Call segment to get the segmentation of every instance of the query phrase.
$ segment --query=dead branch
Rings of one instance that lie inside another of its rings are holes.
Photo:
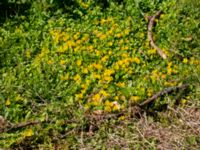
[[[187,84],[183,84],[185,85],[170,87],[165,89],[157,93],[150,98],[146,100],[140,104],[138,105],[141,106],[141,107],[146,105],[150,103],[151,102],[155,101],[157,98],[162,96],[166,94],[168,94],[174,91],[181,90],[186,90],[184,89],[188,88],[189,85]]]
[[[36,125],[42,122],[38,121],[30,121],[28,122],[24,122],[14,125],[13,125],[9,127],[0,128],[0,133],[5,132],[12,131],[13,130],[17,130],[18,129],[28,127],[26,126]]]
[[[4,127],[0,127],[0,133],[7,132],[14,130],[16,130],[30,126],[32,126],[44,123],[52,124],[56,122],[54,121],[47,120],[43,121],[35,120],[34,121],[22,122],[17,124],[2,126]],[[64,124],[77,123],[77,124],[80,123],[76,120],[66,120],[65,119]]]
[[[99,124],[100,124],[106,120],[112,119],[116,119],[120,117],[120,116],[124,116],[128,113],[132,114],[130,115],[133,116],[134,116],[141,113],[143,111],[142,107],[156,100],[157,98],[175,91],[180,90],[185,90],[190,85],[186,84],[183,84],[185,85],[170,87],[165,89],[157,93],[150,98],[146,100],[140,104],[132,106],[130,106],[131,111],[129,112],[129,110],[121,110],[120,112],[114,113],[107,113],[103,112],[99,113],[85,114],[84,118],[86,119],[85,121],[89,122],[90,128],[91,126],[91,132],[96,126],[98,129]],[[23,122],[18,124],[6,126],[0,128],[0,133],[7,132],[14,130],[16,130],[30,126],[39,125],[37,124],[46,123],[54,123],[47,120],[42,122],[40,121],[34,120],[36,121]],[[67,120],[63,123],[65,124],[74,123],[78,123],[78,121],[74,120]]]
[[[156,14],[151,17],[149,17],[148,30],[148,40],[150,41],[150,45],[157,50],[158,54],[164,59],[168,58],[167,57],[165,53],[161,50],[162,49],[158,47],[155,43],[153,39],[152,29],[155,23],[155,19],[159,17],[161,15],[162,11],[158,11]]]

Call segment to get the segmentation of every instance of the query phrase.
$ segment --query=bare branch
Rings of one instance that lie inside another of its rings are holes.
[[[151,17],[149,17],[148,30],[148,40],[150,41],[150,45],[157,50],[158,54],[164,59],[168,58],[167,57],[165,53],[156,45],[153,39],[152,29],[155,23],[155,19],[159,17],[161,15],[162,11],[158,11],[156,14]]]
[[[25,122],[10,126],[11,127],[0,128],[0,133],[5,132],[12,131],[10,130],[15,130],[29,126],[34,125],[36,125],[42,122],[38,121],[28,121],[30,122]]]
[[[144,106],[150,103],[151,102],[155,101],[157,98],[166,94],[168,94],[174,91],[178,90],[182,90],[186,89],[189,85],[187,84],[183,84],[185,85],[170,87],[165,89],[157,93],[150,98],[146,100],[140,104],[138,105],[140,106]]]

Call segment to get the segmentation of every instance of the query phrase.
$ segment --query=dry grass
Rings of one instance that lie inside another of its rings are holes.
[[[80,143],[80,149],[104,149],[102,148],[109,149],[149,149],[166,150],[187,149],[196,150],[200,148],[200,109],[192,107],[190,108],[179,108],[175,109],[169,107],[167,111],[158,113],[160,121],[156,121],[154,117],[150,116],[145,113],[142,114],[140,118],[132,118],[127,120],[121,121],[108,120],[101,124],[101,127],[92,135],[88,136],[88,133],[82,133],[82,139]]]
[[[170,110],[168,113],[167,119],[172,120],[169,118],[172,118],[177,121],[175,121],[170,123],[170,125],[166,127],[162,124],[158,122],[150,122],[146,120],[143,117],[138,123],[138,127],[141,131],[144,137],[148,139],[153,138],[157,141],[156,144],[156,149],[162,150],[175,149],[196,149],[200,148],[198,145],[200,141],[186,141],[189,140],[195,140],[191,138],[198,137],[199,139],[200,131],[200,109],[189,108],[185,109],[174,109],[170,108],[171,112]]]

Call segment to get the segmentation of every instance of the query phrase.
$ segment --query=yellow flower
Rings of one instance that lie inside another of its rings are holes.
[[[7,99],[5,103],[6,106],[9,106],[11,104],[10,99]]]
[[[186,99],[182,99],[181,101],[181,105],[182,103],[183,105],[187,103],[187,100]]]
[[[167,74],[170,75],[172,74],[172,68],[171,67],[167,67]]]
[[[102,52],[98,50],[95,51],[96,55],[97,56],[101,56]]]
[[[109,95],[105,90],[101,90],[100,93],[101,94],[105,97],[108,97]]]
[[[126,28],[124,31],[125,35],[128,35],[130,33],[130,29]]]
[[[93,101],[96,102],[101,102],[101,97],[99,93],[95,94],[92,98]]]
[[[150,97],[153,95],[153,90],[152,89],[148,89],[147,92],[147,96]]]
[[[83,38],[82,36],[82,41],[85,42],[89,40],[89,34],[84,34]]]
[[[174,86],[178,84],[175,82],[171,82],[165,81],[164,84],[166,86]]]
[[[64,46],[60,46],[57,50],[58,53],[62,53],[66,52],[66,51],[68,48],[69,47],[65,44]]]
[[[60,38],[58,34],[54,34],[53,39],[54,43],[57,44],[59,43],[59,38]]]
[[[113,77],[109,76],[104,76],[103,78],[104,80],[109,82],[113,80]]]
[[[22,98],[20,94],[17,94],[16,98],[14,99],[17,101],[23,100],[23,96]]]
[[[65,60],[61,60],[60,63],[60,65],[64,65],[65,64]]]
[[[132,62],[134,62],[138,64],[140,64],[140,59],[138,57],[134,57],[133,59],[132,57]]]
[[[93,42],[96,43],[97,43],[97,39],[93,39]]]
[[[88,104],[85,104],[84,108],[86,112],[87,111],[88,111],[90,107]]]
[[[124,64],[123,64],[120,66],[124,69],[127,69],[125,62]]]
[[[131,96],[130,99],[132,102],[138,102],[140,99],[140,97],[138,96]]]
[[[79,100],[83,99],[83,93],[78,93],[80,94],[76,94],[75,96],[77,100]]]
[[[24,137],[31,137],[33,134],[33,130],[31,129],[27,129],[29,130],[25,130],[25,132],[23,134]]]
[[[188,59],[186,58],[184,58],[183,61],[183,63],[187,64],[188,63]]]
[[[113,44],[113,42],[108,42],[108,46],[112,46]]]
[[[113,33],[113,29],[109,29],[111,30],[108,30],[107,35],[112,35]]]
[[[66,33],[63,37],[63,41],[67,42],[66,41],[70,38],[69,37]]]
[[[81,91],[82,94],[85,94],[88,87],[87,86],[86,84],[84,88],[83,86],[83,89]]]
[[[120,49],[122,50],[128,50],[130,48],[127,46],[125,46]]]
[[[81,3],[82,7],[86,9],[89,7],[87,4],[83,3]]]
[[[125,83],[123,82],[119,82],[115,84],[119,87],[125,87]]]
[[[108,61],[108,56],[104,56],[103,58],[102,56],[101,62],[106,63],[104,62]]]
[[[80,32],[78,32],[72,37],[76,40],[79,38]]]
[[[86,84],[86,85],[90,85],[91,81],[88,79],[85,80]]]
[[[100,64],[93,64],[93,67],[98,70],[100,70],[104,67]]]
[[[100,79],[102,77],[98,74],[94,73],[92,75],[94,79]]]
[[[120,115],[119,120],[125,120],[125,116],[121,116]]]
[[[104,84],[103,87],[104,88],[108,88],[108,84]]]
[[[104,105],[106,106],[113,107],[113,103],[108,100],[106,100]]]
[[[160,15],[160,19],[162,19],[166,16],[163,14],[162,14]]]
[[[77,45],[81,44],[82,41],[81,40],[77,40],[76,43]]]
[[[113,111],[117,111],[120,110],[120,104],[116,101],[112,102],[113,104]]]
[[[47,64],[51,65],[55,63],[54,62],[53,60],[49,60],[48,59]]]
[[[109,52],[108,50],[108,55],[112,55],[113,52],[110,50]]]
[[[172,62],[169,62],[168,65],[168,67],[171,67],[172,66]]]
[[[129,66],[130,63],[128,58],[127,58],[125,59],[124,60],[124,64],[127,66]]]
[[[124,49],[127,50],[130,48],[127,46],[125,46]]]
[[[77,66],[81,66],[82,62],[81,60],[77,60],[76,62]]]
[[[89,103],[94,106],[99,106],[101,104],[99,102],[96,101]]]
[[[74,77],[74,79],[76,82],[80,82],[81,80],[81,76],[78,74],[77,73]]]
[[[115,96],[114,99],[114,100],[118,101],[119,100],[119,96]]]
[[[156,49],[149,49],[147,52],[148,55],[156,54],[157,53]]]
[[[113,109],[109,106],[105,106],[104,109],[106,112],[111,112],[112,110]]]
[[[115,71],[116,70],[120,70],[118,69],[120,68],[117,62],[114,66]]]
[[[105,70],[103,75],[105,76],[109,76],[114,73],[114,70],[110,69],[107,69]]]
[[[93,51],[94,48],[91,44],[89,47],[88,45],[88,50],[91,51]]]
[[[99,37],[101,39],[99,40],[103,40],[106,39],[106,35],[104,34],[103,34]]]
[[[89,69],[85,68],[81,71],[85,74],[88,74],[88,70]]]
[[[67,75],[63,75],[59,78],[64,81],[66,80],[69,80],[69,74],[65,74]]]
[[[67,41],[66,46],[67,44],[68,48],[72,48],[74,45],[75,47],[75,45],[74,41],[70,40],[71,41]]]
[[[122,57],[127,58],[128,56],[128,54],[127,53],[123,53],[122,56]]]
[[[118,45],[122,45],[124,42],[123,38],[122,40],[121,38],[118,43],[120,44]]]
[[[26,51],[25,55],[26,55],[27,58],[31,58],[31,52],[30,51]]]
[[[102,26],[105,22],[106,24],[106,20],[105,19],[101,19],[100,23],[101,23]]]
[[[117,61],[117,63],[119,66],[123,65],[124,62],[122,60],[118,60],[120,61]]]
[[[165,73],[164,75],[163,73],[161,76],[162,79],[165,79],[166,77]]]
[[[121,38],[122,36],[121,32],[120,34],[119,32],[116,36],[117,38]]]

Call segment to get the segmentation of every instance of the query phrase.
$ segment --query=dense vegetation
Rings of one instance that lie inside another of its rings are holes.
[[[130,121],[129,109],[140,104],[157,93],[167,88],[180,86],[186,84],[190,86],[186,89],[174,91],[158,97],[154,102],[144,106],[142,110],[153,115],[158,111],[165,111],[168,106],[175,107],[195,106],[199,109],[200,59],[200,36],[200,1],[152,0],[118,0],[113,1],[103,0],[95,1],[69,0],[46,0],[42,1],[22,0],[11,1],[5,0],[0,3],[0,7],[3,14],[0,19],[0,114],[5,121],[6,125],[1,124],[0,147],[5,148],[11,148],[36,149],[41,148],[53,149],[57,143],[72,149],[80,148],[84,142],[89,143],[90,148],[106,148],[106,143],[102,142],[107,137],[101,131],[120,123]],[[149,43],[147,36],[148,17],[153,15],[159,10],[163,10],[161,16],[156,19],[156,24],[153,29],[154,40],[167,56],[165,60],[160,57],[157,52]],[[96,115],[105,117],[109,115],[115,116],[103,121],[109,122],[105,127],[100,123],[91,129]],[[128,147],[134,149],[141,149],[144,145],[140,141],[135,144],[131,143]],[[147,142],[151,143],[148,148],[156,149],[156,142],[153,138]],[[84,138],[85,134],[95,134],[95,140]],[[28,122],[32,122],[33,126],[16,127]],[[109,134],[120,131],[108,130]]]

